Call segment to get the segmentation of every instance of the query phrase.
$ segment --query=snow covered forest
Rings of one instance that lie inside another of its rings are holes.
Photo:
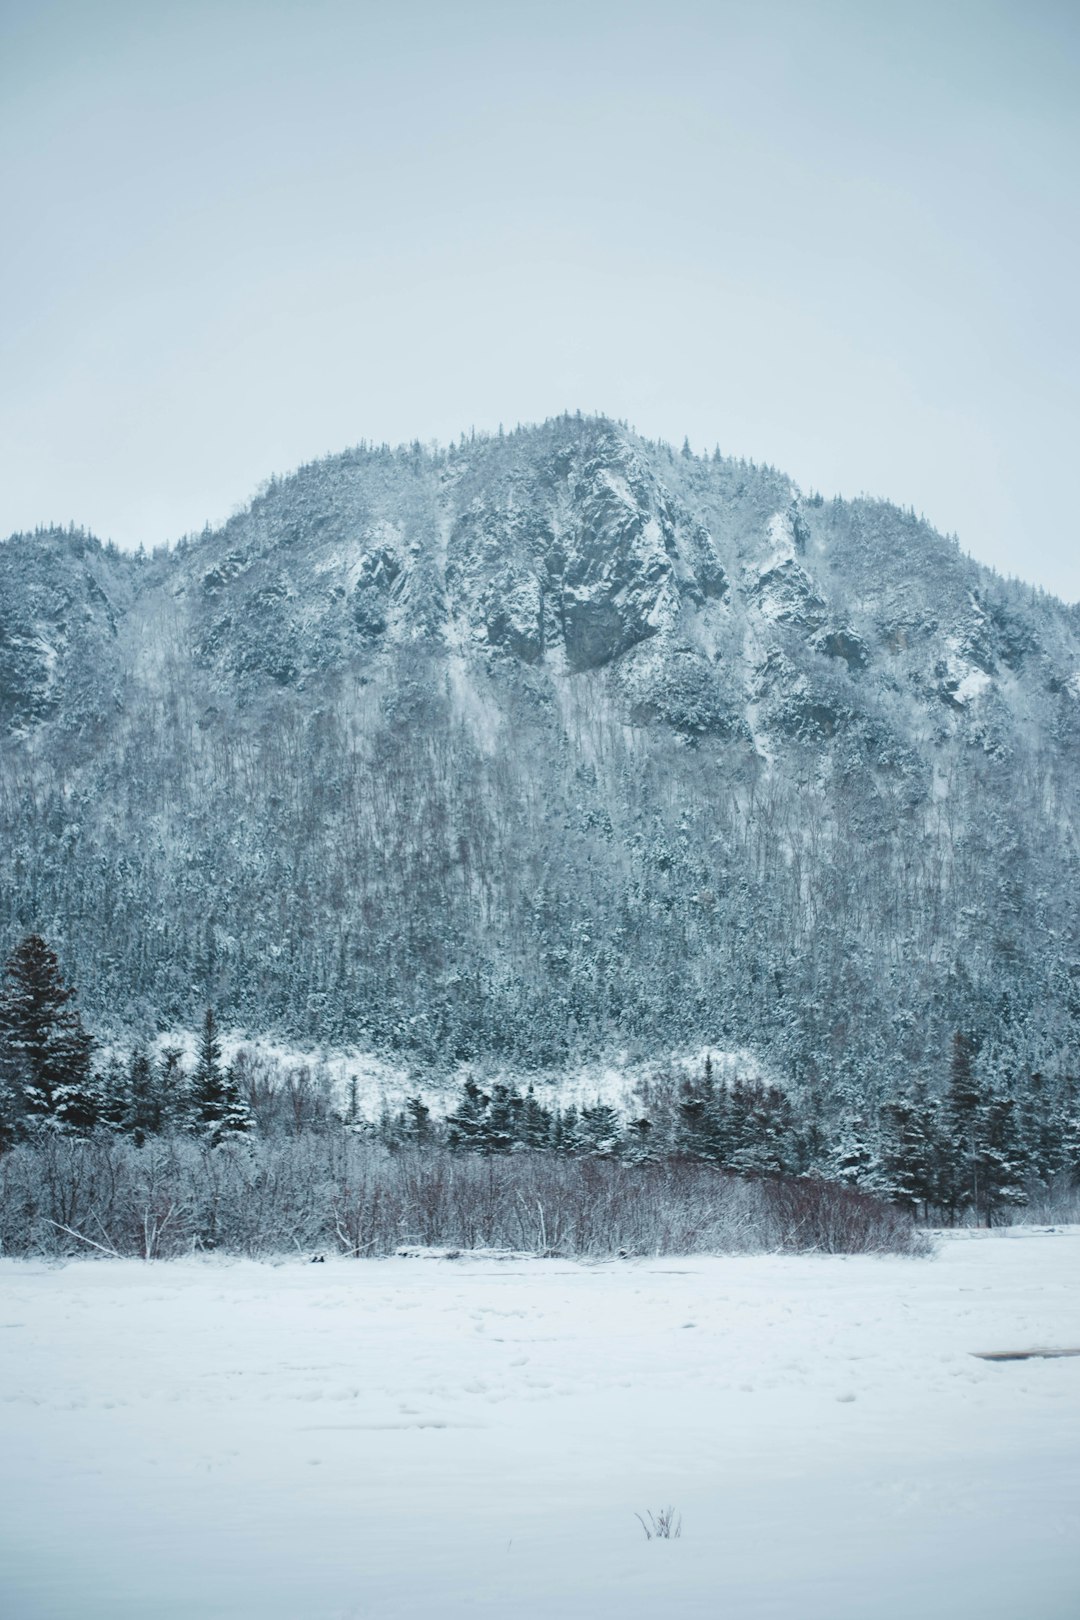
[[[994,1218],[1075,1178],[1080,1057],[1080,945],[1076,913],[1080,631],[1076,610],[979,567],[912,513],[869,500],[821,502],[772,469],[648,443],[606,419],[569,418],[444,449],[361,447],[272,482],[229,524],[153,556],[125,556],[79,532],[41,531],[0,543],[0,930],[6,952],[41,935],[63,964],[97,1053],[75,1063],[87,1093],[32,1097],[8,1076],[3,1129],[13,1142],[42,1108],[76,1130],[221,1132],[206,1067],[154,1046],[162,1032],[201,1029],[208,1006],[231,1033],[395,1056],[409,1073],[417,1105],[364,1127],[388,1149],[426,1132],[441,1147],[654,1158],[680,1153],[733,1172],[835,1176],[937,1217]],[[344,1096],[243,1058],[221,1067],[233,1128],[269,1140],[296,1129],[359,1128]],[[626,1110],[560,1107],[557,1077],[612,1052],[641,1080]],[[741,1074],[687,1073],[679,1053],[750,1054]],[[476,1090],[426,1117],[420,1097],[471,1070]]]
[[[196,1061],[189,1070],[175,1048],[153,1061],[145,1045],[100,1066],[54,952],[39,936],[28,936],[10,955],[0,996],[0,1252],[137,1254],[145,1259],[209,1248],[253,1254],[331,1247],[356,1257],[392,1253],[403,1244],[510,1248],[569,1255],[769,1249],[919,1252],[914,1220],[1006,1222],[1030,1201],[1060,1219],[1080,1210],[1080,1143],[1075,1088],[1050,1089],[1037,1076],[1019,1099],[984,1084],[966,1037],[955,1036],[948,1090],[939,1102],[922,1085],[882,1106],[876,1122],[850,1114],[835,1128],[780,1088],[738,1077],[717,1080],[710,1057],[697,1075],[656,1075],[640,1086],[634,1116],[605,1103],[559,1106],[501,1080],[485,1091],[471,1075],[441,1116],[418,1096],[370,1121],[358,1116],[353,1086],[341,1100],[306,1068],[285,1068],[242,1050],[225,1065],[213,1009],[206,1009]]]

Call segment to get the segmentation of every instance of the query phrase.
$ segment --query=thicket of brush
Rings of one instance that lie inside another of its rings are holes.
[[[272,1141],[243,1140],[212,1147],[180,1136],[151,1139],[141,1145],[103,1133],[83,1138],[48,1133],[0,1156],[0,1253],[24,1256],[108,1255],[163,1259],[206,1250],[249,1256],[333,1252],[358,1257],[386,1256],[408,1246],[460,1249],[496,1248],[563,1257],[788,1251],[797,1252],[921,1254],[928,1246],[908,1214],[867,1193],[813,1178],[742,1178],[682,1157],[642,1163],[596,1159],[565,1159],[532,1152],[485,1158],[434,1147],[393,1152],[362,1138],[336,1133]]]

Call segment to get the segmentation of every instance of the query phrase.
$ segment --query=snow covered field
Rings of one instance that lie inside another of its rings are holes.
[[[225,1261],[32,1263],[0,1260],[0,1612],[8,1620],[382,1620],[392,1617],[707,1617],[711,1620],[1076,1620],[1080,1600],[1080,1358],[988,1363],[972,1352],[1080,1345],[1080,1233],[948,1237],[932,1261],[814,1256],[632,1261],[590,1266],[506,1258],[267,1264]],[[646,1542],[635,1514],[673,1504],[683,1515],[682,1539]]]

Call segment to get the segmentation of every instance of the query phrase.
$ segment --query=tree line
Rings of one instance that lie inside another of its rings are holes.
[[[30,933],[9,954],[0,993],[0,1149],[59,1135],[78,1139],[107,1134],[141,1143],[184,1134],[211,1148],[244,1141],[345,1131],[390,1152],[415,1149],[494,1157],[529,1152],[646,1165],[685,1159],[748,1178],[816,1177],[883,1197],[925,1222],[1002,1221],[1033,1199],[1074,1198],[1080,1185],[1080,1087],[1072,1077],[1029,1076],[1011,1092],[980,1077],[976,1041],[961,1031],[953,1037],[946,1084],[937,1095],[920,1079],[872,1112],[856,1097],[838,1111],[824,1112],[814,1092],[794,1093],[752,1077],[717,1078],[709,1056],[698,1075],[653,1075],[634,1090],[634,1108],[621,1110],[609,1103],[548,1105],[529,1087],[498,1079],[485,1088],[470,1075],[446,1115],[437,1115],[418,1093],[371,1121],[361,1116],[355,1079],[340,1100],[309,1069],[261,1063],[244,1049],[226,1065],[214,1010],[205,1011],[194,1061],[189,1067],[176,1047],[152,1057],[146,1044],[95,1064],[95,1047],[50,944]]]

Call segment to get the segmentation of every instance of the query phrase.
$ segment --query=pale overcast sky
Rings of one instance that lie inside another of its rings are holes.
[[[580,407],[630,419],[643,433],[772,462],[825,494],[878,493],[922,511],[983,561],[1080,599],[1076,490],[1080,359],[1078,232],[1080,8],[1070,0],[882,1],[443,0],[78,3],[0,0],[0,532],[70,519],[126,546],[155,543],[224,518],[269,474],[360,440],[446,439]]]

